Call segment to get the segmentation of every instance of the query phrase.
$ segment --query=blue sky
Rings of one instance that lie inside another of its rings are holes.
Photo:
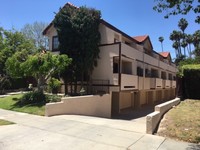
[[[199,29],[199,25],[194,23],[195,14],[191,13],[186,16],[173,16],[168,19],[164,19],[164,14],[159,14],[152,9],[154,5],[154,0],[111,0],[107,1],[103,0],[72,0],[68,2],[70,2],[77,6],[85,6],[95,8],[102,11],[102,18],[124,32],[131,36],[144,35],[149,35],[155,51],[160,52],[161,50],[161,46],[158,40],[158,36],[163,36],[165,40],[163,43],[165,51],[170,51],[173,58],[176,55],[172,47],[172,43],[169,39],[169,36],[173,29],[178,29],[177,24],[180,18],[183,17],[187,19],[190,24],[189,25],[185,33],[192,33],[196,30]],[[14,28],[18,30],[22,28],[24,24],[28,23],[32,23],[35,21],[40,21],[50,23],[53,19],[55,15],[54,12],[58,12],[59,8],[69,1],[63,0],[5,0],[1,1],[0,10],[0,26],[6,29],[10,29]]]

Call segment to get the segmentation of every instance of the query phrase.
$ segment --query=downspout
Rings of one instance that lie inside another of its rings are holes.
[[[144,91],[144,81],[145,75],[144,77],[145,73],[144,61],[144,57],[145,53],[143,50],[143,88],[142,88]],[[143,49],[144,51],[144,48]]]
[[[121,92],[121,70],[122,66],[121,55],[121,41],[119,44],[119,69],[118,74],[119,72],[118,76],[119,80],[118,79],[118,84],[120,87],[119,88],[119,92]]]

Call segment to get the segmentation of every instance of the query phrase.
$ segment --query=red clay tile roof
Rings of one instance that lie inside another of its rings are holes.
[[[160,52],[159,54],[165,58],[167,58],[170,54],[170,52]]]
[[[132,38],[134,39],[140,43],[145,41],[148,37],[148,35],[145,35],[141,36],[136,36]]]

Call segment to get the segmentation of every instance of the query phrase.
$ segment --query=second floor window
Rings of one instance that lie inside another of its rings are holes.
[[[52,51],[54,51],[58,50],[59,43],[58,36],[53,36],[52,41]]]

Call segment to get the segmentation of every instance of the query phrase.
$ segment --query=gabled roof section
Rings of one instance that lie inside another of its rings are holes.
[[[46,34],[49,29],[53,24],[53,20],[44,30],[42,33],[44,36]],[[80,8],[76,6],[69,2],[68,2],[60,9],[66,8],[64,7],[70,6],[76,8]],[[59,9],[59,11],[60,11],[60,10]]]
[[[142,36],[139,36],[131,37],[136,40],[138,44],[141,44],[148,40],[153,51],[153,46],[150,39],[149,35],[140,35]]]
[[[171,52],[160,52],[159,54],[165,58],[169,57],[170,56],[171,58],[170,53]]]
[[[148,35],[145,35],[141,36],[136,36],[132,38],[134,39],[138,42],[141,43],[145,41],[148,37]]]
[[[101,20],[102,25],[103,24],[109,28],[121,34],[125,37],[129,39],[134,42],[138,42],[130,36],[125,33],[122,31],[118,29],[114,26],[102,19]]]

